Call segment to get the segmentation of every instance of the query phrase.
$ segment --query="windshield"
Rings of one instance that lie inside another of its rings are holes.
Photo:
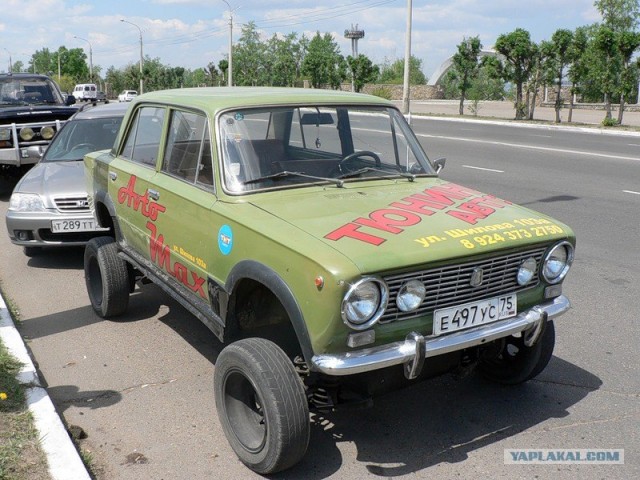
[[[64,102],[57,88],[53,82],[46,78],[18,78],[9,76],[0,79],[0,104],[7,105],[22,105],[45,104],[63,104]]]
[[[42,158],[41,162],[64,161],[82,161],[85,154],[95,151],[112,148],[123,117],[106,117],[83,120],[72,120],[67,123],[54,138]]]
[[[305,184],[332,183],[342,186],[343,182],[368,180],[384,177],[411,177],[422,174],[434,175],[435,171],[403,116],[395,108],[352,106],[301,106],[240,110],[223,113],[219,119],[219,124],[225,187],[231,194],[273,188],[289,188]]]

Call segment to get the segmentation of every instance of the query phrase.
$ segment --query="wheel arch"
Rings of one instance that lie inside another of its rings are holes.
[[[230,307],[243,281],[250,280],[260,284],[274,295],[284,309],[292,326],[304,358],[308,363],[314,355],[309,335],[301,309],[295,297],[288,284],[281,278],[279,274],[269,267],[259,262],[252,260],[244,260],[235,265],[228,277],[225,286],[225,290],[230,293]],[[230,308],[227,317],[233,314]]]

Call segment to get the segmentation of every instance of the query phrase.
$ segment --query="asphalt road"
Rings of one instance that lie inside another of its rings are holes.
[[[372,409],[313,415],[310,451],[298,466],[274,478],[480,478],[627,479],[640,477],[640,354],[638,349],[640,300],[638,281],[640,277],[640,137],[621,137],[414,119],[414,126],[431,158],[448,157],[443,177],[548,213],[573,227],[578,237],[577,258],[563,290],[575,307],[556,322],[557,344],[550,366],[536,379],[515,389],[492,385],[472,375],[460,380],[449,375],[379,398]],[[151,285],[135,291],[125,318],[107,322],[93,315],[84,287],[81,250],[73,248],[30,259],[0,234],[0,275],[5,293],[20,309],[22,330],[56,405],[68,423],[81,427],[87,434],[81,445],[92,454],[98,480],[155,479],[258,478],[237,461],[224,437],[215,412],[212,383],[215,361],[221,347],[213,335],[185,310]],[[504,465],[504,449],[625,449],[625,465]],[[11,186],[0,184],[0,214],[6,211]]]

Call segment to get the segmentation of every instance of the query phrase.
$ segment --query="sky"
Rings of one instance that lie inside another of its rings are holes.
[[[162,64],[193,69],[205,66],[212,61],[216,64],[228,54],[229,26],[229,13],[232,12],[234,42],[238,42],[243,24],[254,20],[263,39],[294,32],[311,37],[318,31],[332,33],[344,57],[351,54],[351,41],[344,38],[344,32],[353,26],[365,31],[365,37],[358,42],[358,52],[367,55],[376,65],[404,58],[408,7],[408,0],[98,0],[77,1],[73,0],[1,0],[2,10],[0,17],[0,72],[8,70],[9,59],[27,64],[32,53],[45,47],[54,52],[60,47],[85,49],[88,58],[91,44],[93,66],[100,65],[103,73],[111,66],[118,68],[137,63],[139,58],[139,29],[120,20],[135,23],[142,31],[144,56],[159,59]],[[600,21],[600,16],[590,0],[412,0],[411,53],[422,61],[423,71],[428,78],[443,61],[455,53],[456,47],[465,37],[479,36],[485,48],[491,48],[499,35],[520,28],[528,30],[535,42],[547,39],[559,28],[573,29]]]

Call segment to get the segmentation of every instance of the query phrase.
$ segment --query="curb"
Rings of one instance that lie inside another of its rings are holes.
[[[483,124],[520,128],[534,128],[548,130],[556,130],[568,132],[587,133],[605,135],[619,136],[640,137],[640,132],[619,130],[620,131],[604,129],[599,127],[580,127],[521,122],[515,121],[487,120],[480,119],[460,118],[456,118],[436,115],[410,112],[410,117],[411,121],[422,119],[442,121]]]
[[[53,480],[90,480],[90,476],[80,457],[79,453],[66,430],[46,390],[41,384],[34,365],[31,359],[21,336],[17,330],[1,294],[0,295],[0,337],[11,355],[24,365],[16,377],[20,383],[26,386],[26,399],[27,405],[34,418],[35,424],[40,436],[40,443],[47,458],[49,472]]]

